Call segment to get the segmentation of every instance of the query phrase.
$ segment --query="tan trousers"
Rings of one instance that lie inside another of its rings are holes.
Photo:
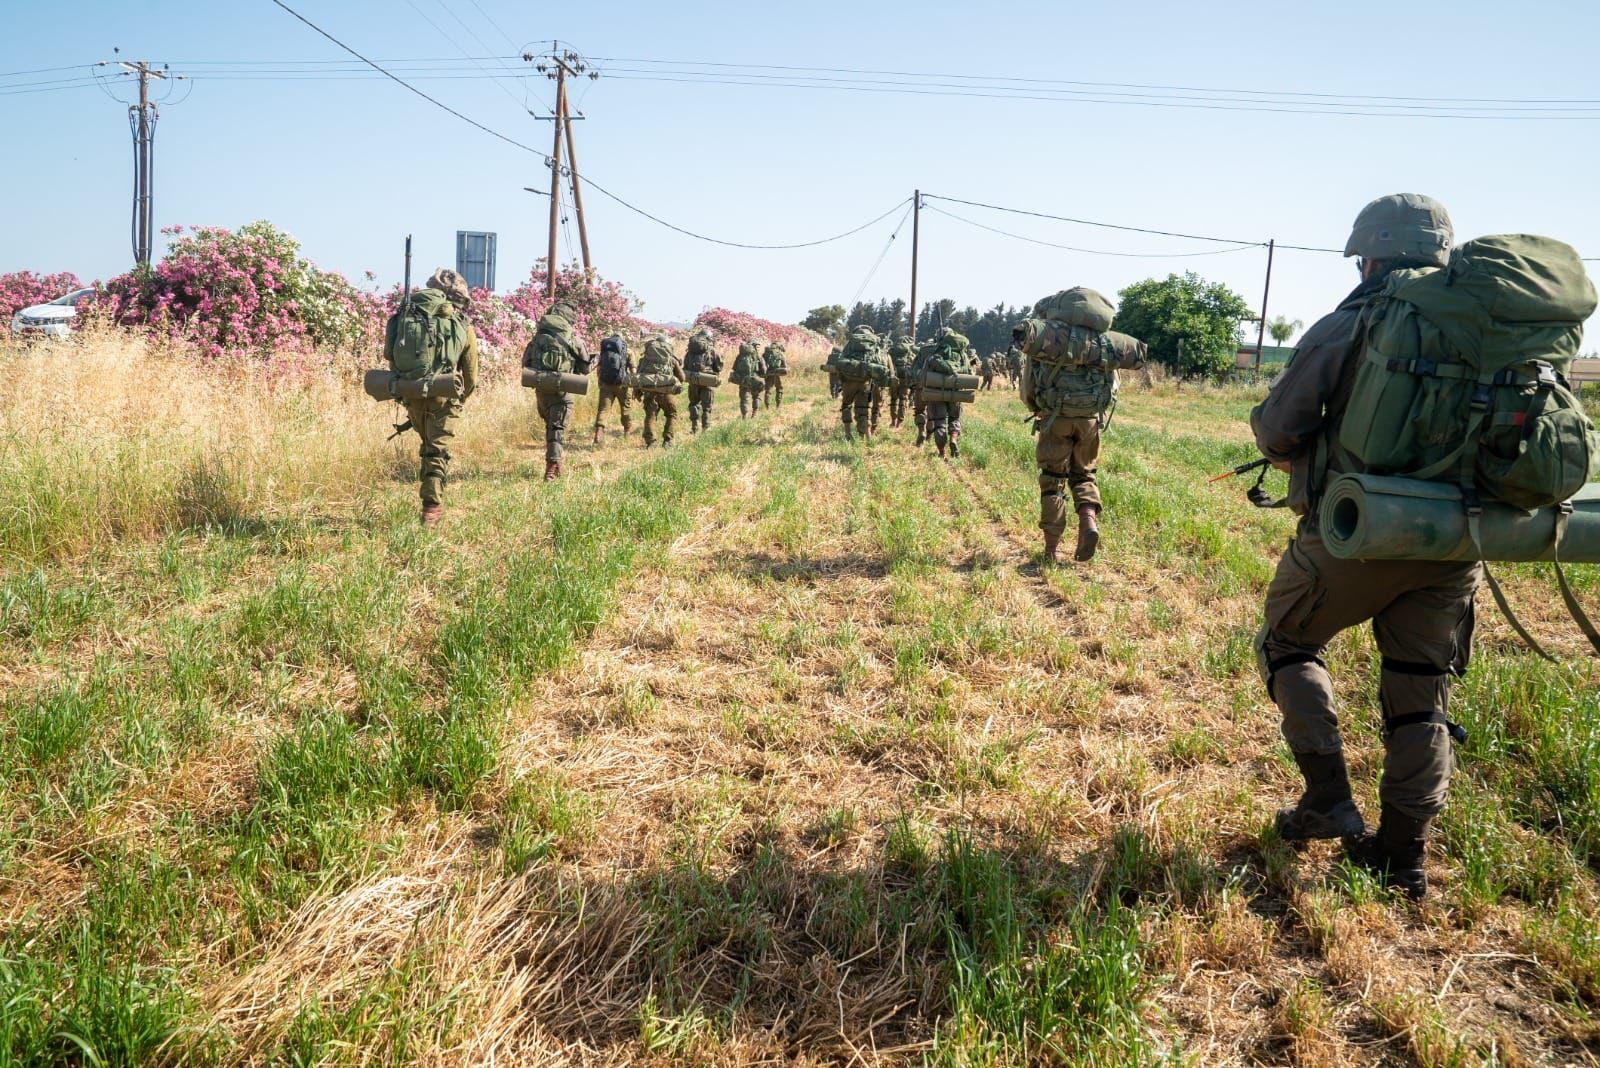
[[[1099,510],[1101,502],[1095,476],[1100,444],[1100,424],[1098,418],[1057,418],[1040,432],[1036,446],[1036,460],[1040,469],[1041,510],[1040,527],[1045,533],[1060,536],[1066,530],[1068,513],[1064,494],[1070,489],[1074,509],[1087,505]]]

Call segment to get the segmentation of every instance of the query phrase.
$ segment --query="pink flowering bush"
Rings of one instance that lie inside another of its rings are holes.
[[[814,335],[802,328],[761,319],[751,315],[722,308],[708,308],[697,317],[693,327],[706,329],[718,340],[730,346],[749,340],[757,340],[765,342],[781,341],[786,345],[798,345],[810,341]]]
[[[505,296],[506,305],[529,321],[529,338],[533,325],[552,303],[563,300],[573,305],[577,313],[574,328],[578,338],[587,351],[597,351],[601,340],[608,335],[641,330],[643,323],[635,317],[643,305],[634,295],[618,283],[587,275],[580,266],[573,265],[557,270],[554,301],[546,296],[547,275],[542,259],[532,270],[527,281]]]
[[[234,232],[219,227],[169,228],[163,231],[173,237],[166,257],[152,267],[136,269],[101,286],[100,306],[114,322],[151,331],[194,346],[209,357],[232,353],[308,352],[315,349],[349,352],[373,349],[382,333],[382,301],[361,291],[335,272],[325,272],[300,256],[298,242],[266,221],[257,221]]]
[[[0,318],[7,324],[18,310],[53,300],[83,286],[75,274],[69,272],[41,275],[29,270],[0,274]]]

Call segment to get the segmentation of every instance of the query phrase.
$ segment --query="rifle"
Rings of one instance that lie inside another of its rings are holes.
[[[1246,494],[1248,500],[1257,508],[1283,508],[1288,502],[1287,496],[1275,500],[1264,490],[1264,481],[1267,474],[1272,468],[1270,459],[1263,457],[1243,464],[1207,480],[1209,484],[1246,474],[1253,470],[1259,470],[1258,478]]]

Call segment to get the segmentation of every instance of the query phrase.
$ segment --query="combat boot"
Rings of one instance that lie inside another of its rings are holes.
[[[1414,900],[1420,900],[1427,893],[1427,880],[1423,864],[1432,818],[1420,819],[1407,815],[1385,803],[1381,809],[1380,821],[1377,830],[1346,838],[1344,844],[1348,860],[1372,874],[1382,884],[1402,892]]]
[[[1043,557],[1046,563],[1053,565],[1059,562],[1058,550],[1061,538],[1060,533],[1045,532],[1044,537]]]
[[[1097,520],[1098,509],[1092,505],[1080,505],[1077,510],[1079,521],[1074,559],[1081,562],[1090,560],[1097,550],[1099,535]]]
[[[547,460],[543,478],[545,482],[553,481],[561,476],[561,462],[558,460]]]
[[[1330,754],[1293,754],[1306,783],[1305,792],[1294,807],[1280,810],[1275,817],[1276,828],[1283,839],[1291,843],[1301,843],[1315,839],[1355,838],[1365,834],[1365,824],[1352,797],[1343,752]]]
[[[602,428],[597,424],[594,429],[593,440],[593,444],[597,446],[601,444],[602,436]]]
[[[938,456],[942,459],[946,459],[946,446],[945,442],[937,439],[935,439],[935,444]]]
[[[951,438],[949,445],[950,458],[959,458],[960,454],[957,439]]]
[[[424,528],[431,529],[436,527],[442,515],[442,506],[437,503],[424,503],[421,510],[421,524]]]
[[[919,447],[923,445],[926,439],[926,434],[924,428],[918,427],[915,445]]]

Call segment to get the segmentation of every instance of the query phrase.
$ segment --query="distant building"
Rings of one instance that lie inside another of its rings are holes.
[[[497,235],[491,232],[457,231],[456,248],[456,269],[465,279],[470,288],[493,291],[495,286],[496,243]]]

